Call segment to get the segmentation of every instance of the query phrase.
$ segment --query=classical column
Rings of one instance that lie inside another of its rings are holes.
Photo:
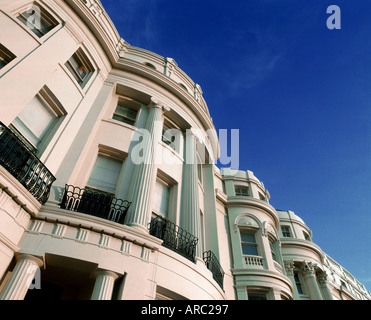
[[[95,284],[91,298],[91,300],[111,300],[115,281],[118,277],[119,276],[115,273],[107,270],[98,270],[95,274],[96,279]]]
[[[292,260],[287,260],[289,261],[284,261],[285,268],[287,277],[289,278],[293,285],[293,296],[295,300],[298,299],[299,299],[299,295],[294,275],[294,261]]]
[[[306,285],[308,292],[310,296],[311,300],[323,300],[323,298],[316,279],[315,273],[315,269],[312,263],[310,262],[305,262],[305,260],[301,269]]]
[[[125,224],[134,227],[141,229],[147,233],[151,207],[150,200],[151,193],[155,183],[156,167],[156,152],[158,148],[158,143],[160,140],[162,135],[163,121],[163,112],[170,110],[162,106],[159,102],[152,98],[149,108],[149,114],[147,120],[146,125],[144,130],[137,130],[142,131],[143,139],[131,152],[131,158],[135,165],[131,181],[128,200],[132,202],[129,208],[126,219]]]
[[[326,272],[323,272],[318,275],[318,281],[320,285],[320,288],[322,292],[324,300],[333,300],[333,296],[329,287],[328,278]]]
[[[7,282],[0,294],[0,300],[23,300],[25,297],[32,281],[37,271],[43,264],[42,260],[39,259],[31,255],[23,254],[17,257],[17,264],[12,272],[10,277]]]
[[[198,177],[197,154],[196,148],[197,144],[197,138],[194,130],[190,129],[186,131],[186,140],[185,161],[183,167],[182,188],[181,211],[181,215],[180,219],[182,228],[193,235],[198,239],[196,250],[196,258],[202,259],[201,244],[200,215],[198,192]]]

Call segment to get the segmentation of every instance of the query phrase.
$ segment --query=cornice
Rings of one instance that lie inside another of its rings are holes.
[[[275,222],[276,227],[278,228],[279,224],[279,217],[274,207],[265,201],[251,197],[241,196],[228,196],[227,201],[227,205],[226,203],[227,208],[240,207],[252,208],[257,209],[263,210],[264,212],[269,214],[273,219]]]
[[[158,250],[163,241],[155,237],[137,230],[137,229],[124,225],[123,225],[100,218],[85,214],[61,209],[54,205],[50,205],[48,204],[44,205],[37,218],[40,220],[44,220],[48,222],[54,222],[64,224],[75,227],[81,227],[98,233],[102,233],[141,245],[152,250]]]
[[[324,263],[324,257],[325,255],[321,248],[313,242],[301,239],[291,238],[280,238],[281,246],[282,250],[285,247],[300,247],[306,249],[308,249],[316,253],[319,257],[322,263]]]

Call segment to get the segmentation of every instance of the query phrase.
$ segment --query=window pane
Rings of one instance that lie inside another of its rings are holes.
[[[255,237],[254,233],[246,232],[241,232],[241,241],[244,242],[255,243],[256,241],[255,242]]]
[[[169,206],[170,192],[170,187],[164,183],[158,180],[156,182],[154,198],[153,204],[153,208],[156,213],[160,214],[167,219],[168,215]]]
[[[255,255],[257,256],[258,254],[257,247],[256,245],[246,244],[247,243],[242,243],[242,251],[244,255]]]
[[[92,187],[96,189],[110,193],[115,194],[116,187],[118,179],[121,169],[122,165],[122,161],[110,158],[102,155],[98,155],[97,159],[90,177],[88,181],[88,186]]]
[[[267,300],[267,298],[266,294],[262,293],[248,293],[248,300]]]
[[[249,195],[248,188],[240,187],[236,188],[235,189],[235,195],[238,196],[247,196]]]
[[[13,122],[13,124],[21,134],[35,146],[37,147],[41,141],[46,135],[49,131],[55,122],[57,117],[52,111],[49,106],[45,103],[39,95],[36,95],[30,102],[23,110]]]
[[[39,37],[41,37],[47,33],[55,27],[58,23],[52,16],[48,14],[45,10],[38,6],[35,5],[30,8],[19,15],[17,18],[25,25],[34,33]]]
[[[113,114],[113,119],[132,125],[134,125],[136,120],[137,114],[137,110],[132,109],[128,107],[118,104],[115,111],[114,116]]]

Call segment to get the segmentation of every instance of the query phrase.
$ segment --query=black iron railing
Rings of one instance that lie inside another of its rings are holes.
[[[221,288],[223,289],[224,271],[220,265],[219,261],[218,260],[212,251],[211,252],[210,250],[203,253],[203,259],[208,269],[212,272],[214,280],[218,283]]]
[[[161,217],[152,218],[150,225],[149,226],[149,233],[154,236],[158,238],[163,240],[162,245],[174,251],[192,261],[195,261],[195,256],[198,239],[188,232],[184,230],[170,221]]]
[[[41,204],[44,204],[47,200],[49,196],[51,187],[56,178],[51,173],[32,151],[28,148],[24,142],[2,123],[0,121],[0,164],[22,184]]]
[[[122,224],[124,223],[127,212],[131,204],[129,201],[116,198],[111,195],[106,194],[88,189],[84,189],[70,185],[65,185],[65,188],[60,205],[60,208],[68,210],[82,213],[94,216],[115,222]]]

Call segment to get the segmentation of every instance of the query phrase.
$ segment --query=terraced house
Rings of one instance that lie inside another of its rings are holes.
[[[371,299],[371,295],[362,284],[312,242],[312,231],[294,212],[276,210],[269,202],[270,194],[261,181],[250,171],[219,170],[213,163],[220,157],[219,140],[200,86],[187,76],[174,60],[130,45],[119,35],[100,2],[96,0],[0,0],[0,25],[2,32],[0,45],[0,299],[37,299],[152,300],[156,299],[275,300]]]

